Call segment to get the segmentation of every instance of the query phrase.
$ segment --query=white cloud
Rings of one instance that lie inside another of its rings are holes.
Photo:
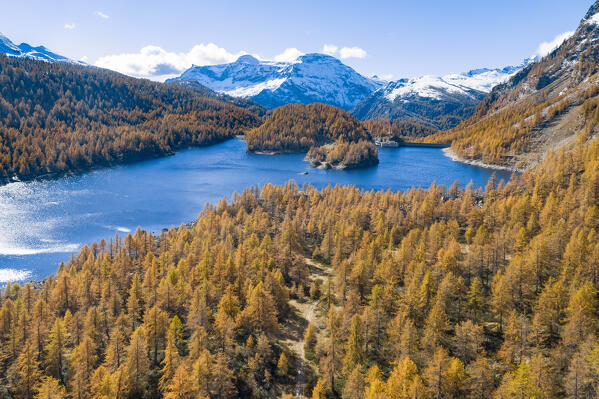
[[[330,44],[325,44],[323,47],[322,51],[323,53],[328,55],[335,56],[337,53],[339,48],[338,47],[338,46]]]
[[[80,61],[85,62],[89,61],[89,58],[86,56],[82,56],[80,59]]]
[[[376,74],[378,75],[374,75],[370,76],[372,79],[385,81],[389,82],[393,80],[394,75],[392,74]]]
[[[106,14],[100,11],[95,11],[94,14],[99,17],[103,19],[109,19],[110,17]]]
[[[284,50],[284,52],[274,57],[274,61],[279,62],[292,62],[296,60],[296,59],[304,54],[296,48],[288,48]]]
[[[365,58],[367,54],[366,51],[358,47],[345,47],[339,50],[340,57],[343,59],[352,58]]]
[[[233,53],[213,43],[196,45],[188,52],[171,52],[157,46],[151,45],[145,46],[138,52],[109,55],[98,58],[94,63],[95,66],[110,69],[131,76],[150,79],[159,81],[178,76],[193,65],[213,65],[233,62],[242,55],[249,54],[245,51]],[[358,47],[346,47],[340,48],[335,45],[328,44],[323,47],[323,52],[343,59],[350,58],[362,58],[366,57],[366,52]],[[292,62],[305,53],[296,48],[290,46],[272,59],[277,62]],[[266,60],[255,53],[253,56],[261,60]]]
[[[571,37],[576,32],[571,31],[569,32],[565,32],[556,36],[553,40],[549,42],[545,42],[541,43],[534,54],[534,56],[543,57],[547,55],[557,48],[565,41]]]
[[[355,58],[365,58],[367,55],[366,51],[359,47],[346,47],[340,48],[333,44],[325,44],[322,49],[322,53],[332,56],[338,57],[342,59]]]
[[[76,26],[74,22],[69,24],[68,23],[64,25],[64,29],[68,30],[72,30],[75,29]]]
[[[105,56],[98,59],[94,64],[97,66],[117,71],[127,75],[158,80],[162,80],[180,75],[184,71],[194,65],[212,65],[233,62],[240,56],[248,53],[242,52],[234,54],[212,43],[195,45],[188,53],[181,53],[169,52],[157,46],[146,46],[136,53],[128,53]]]

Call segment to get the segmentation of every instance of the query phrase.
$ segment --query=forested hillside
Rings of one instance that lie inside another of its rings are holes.
[[[267,109],[255,102],[246,98],[234,97],[221,93],[216,92],[203,85],[196,81],[178,80],[169,81],[168,84],[187,88],[205,97],[208,97],[232,104],[238,107],[247,109],[257,115],[263,117],[269,112]]]
[[[285,153],[307,152],[311,147],[320,146],[342,139],[348,142],[356,142],[362,140],[369,140],[370,136],[366,129],[362,126],[361,122],[342,109],[333,106],[317,103],[308,105],[298,104],[286,105],[275,109],[262,126],[250,131],[246,137],[248,151],[255,151]]]
[[[307,327],[305,334],[305,354],[317,378],[303,380],[313,398],[592,398],[599,392],[598,296],[599,282],[599,141],[580,134],[574,150],[551,155],[542,166],[505,185],[491,180],[484,192],[434,186],[405,193],[361,191],[351,187],[317,189],[292,185],[255,188],[206,209],[194,224],[173,229],[156,237],[142,230],[126,237],[85,247],[42,284],[8,285],[0,304],[0,385],[17,398],[43,397],[110,398],[138,397],[195,398],[273,397],[296,391],[298,357],[283,343],[293,322],[288,307],[292,301],[314,301],[327,320]],[[331,266],[331,275],[309,285],[307,259]]]
[[[365,120],[363,123],[365,127],[373,137],[386,137],[410,140],[411,139],[427,137],[438,132],[439,131],[424,125],[409,122],[401,120],[393,120],[390,125],[389,120],[381,119]]]
[[[418,79],[403,79],[396,82],[391,82],[385,87],[373,92],[363,100],[352,110],[352,114],[361,120],[376,119],[386,119],[399,120],[421,125],[437,130],[446,130],[454,127],[471,116],[476,107],[484,97],[486,93],[470,88],[457,86],[446,83],[440,77],[438,82],[432,81],[430,87],[425,83],[430,77],[425,77]],[[427,85],[424,90],[424,95],[419,94],[417,88],[414,92],[408,88],[414,84],[418,87],[422,84]],[[407,92],[403,95],[395,95],[394,91]],[[425,82],[417,83],[420,79]],[[431,91],[434,95],[430,95]]]
[[[504,84],[497,86],[477,108],[472,118],[454,129],[431,137],[431,141],[452,142],[452,150],[462,157],[495,164],[520,167],[537,164],[547,152],[564,146],[569,147],[574,143],[576,133],[593,121],[594,116],[587,113],[587,101],[595,98],[599,91],[597,80],[599,60],[599,26],[597,19],[599,12],[599,2],[596,2],[590,9],[573,36],[550,54],[525,68]]]
[[[0,181],[6,181],[14,176],[26,179],[42,175],[86,170],[94,167],[131,161],[170,153],[179,148],[211,144],[244,132],[260,124],[260,118],[250,111],[210,98],[205,97],[185,88],[131,78],[105,70],[62,63],[49,63],[23,59],[13,59],[0,54]]]

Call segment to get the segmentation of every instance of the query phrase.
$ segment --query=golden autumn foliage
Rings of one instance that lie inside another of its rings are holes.
[[[131,78],[106,70],[63,63],[50,63],[11,58],[0,54],[0,181],[16,176],[25,179],[47,174],[60,174],[169,154],[181,148],[213,144],[260,125],[261,118],[249,111],[176,85],[169,85]]]
[[[485,192],[470,188],[433,186],[404,193],[361,191],[353,187],[301,188],[293,184],[249,189],[227,201],[207,206],[196,222],[155,235],[139,230],[125,237],[88,245],[41,284],[7,285],[0,301],[0,386],[16,398],[65,395],[89,398],[122,397],[154,397],[269,398],[295,391],[298,358],[282,344],[291,315],[288,300],[308,300],[311,290],[323,319],[305,331],[305,349],[317,373],[306,391],[314,397],[373,398],[421,398],[594,397],[599,390],[599,344],[597,340],[599,316],[599,141],[581,135],[573,151],[551,154],[543,164],[508,183],[490,181]],[[309,289],[307,257],[331,266],[334,275]]]
[[[306,157],[313,165],[326,164],[332,167],[343,168],[356,168],[374,165],[378,164],[378,150],[374,144],[370,141],[362,140],[355,143],[340,140],[332,144],[324,145],[320,147],[312,147],[308,152]]]
[[[318,103],[308,105],[298,104],[291,104],[276,108],[261,126],[247,133],[246,138],[248,151],[255,151],[285,153],[296,153],[307,152],[310,148],[329,144],[340,139],[349,142],[357,142],[361,140],[369,140],[370,136],[360,121],[342,109],[332,106]]]
[[[463,158],[481,160],[487,163],[523,167],[536,164],[547,150],[551,151],[571,141],[577,132],[584,131],[591,136],[598,121],[596,112],[599,90],[597,83],[599,68],[599,47],[597,43],[599,33],[587,20],[597,12],[596,1],[577,30],[555,50],[521,70],[504,83],[497,86],[477,107],[472,117],[453,129],[433,135],[429,141],[452,143],[452,150]]]
[[[451,130],[430,136],[425,141],[445,143],[451,143],[451,149],[458,155],[467,159],[481,160],[486,163],[493,164],[514,166],[512,161],[519,155],[530,152],[535,150],[533,141],[535,130],[554,122],[563,113],[573,107],[582,106],[583,112],[585,129],[590,133],[598,123],[595,113],[597,101],[595,97],[599,92],[599,86],[593,86],[586,90],[569,95],[563,95],[547,100],[542,97],[510,104],[488,115],[481,116],[479,120],[474,117]]]

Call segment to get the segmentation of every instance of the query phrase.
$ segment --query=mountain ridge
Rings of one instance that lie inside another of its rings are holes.
[[[363,100],[352,110],[352,114],[362,120],[373,119],[381,119],[404,120],[408,122],[421,124],[436,129],[444,130],[452,128],[471,116],[477,106],[496,85],[500,84],[532,62],[535,58],[527,58],[521,65],[498,68],[485,68],[475,69],[459,74],[450,74],[442,76],[427,75],[415,78],[405,78],[390,82],[385,86],[375,91]]]
[[[54,62],[67,62],[80,63],[53,52],[44,46],[33,46],[27,43],[22,43],[17,45],[0,32],[0,52],[10,57],[25,58],[41,61]]]
[[[365,77],[334,57],[317,53],[301,55],[293,62],[280,62],[259,60],[251,55],[243,55],[232,63],[209,66],[192,66],[179,77],[167,80],[168,83],[177,80],[194,80],[211,89],[231,96],[251,99],[270,109],[291,103],[307,103],[321,102],[347,110],[351,109],[360,101],[382,85],[379,81]]]
[[[495,87],[491,92],[477,107],[472,117],[451,131],[437,134],[430,140],[452,142],[452,151],[460,158],[497,165],[521,168],[537,164],[551,151],[574,145],[577,133],[582,131],[589,136],[595,135],[596,120],[592,117],[598,99],[599,89],[597,78],[599,71],[599,0],[590,7],[573,35],[565,40],[560,46],[544,57],[535,61],[514,75],[507,81]]]
[[[3,81],[0,99],[0,185],[15,180],[32,180],[39,177],[51,177],[88,171],[96,168],[121,164],[172,154],[175,150],[213,144],[225,140],[259,125],[262,119],[251,111],[255,108],[250,104],[242,108],[196,89],[132,78],[113,71],[66,62],[45,62],[34,58],[0,55],[0,67]]]

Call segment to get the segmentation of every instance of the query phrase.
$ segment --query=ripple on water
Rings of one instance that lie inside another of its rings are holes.
[[[64,217],[52,217],[50,209],[55,207],[61,202],[56,200],[56,194],[48,190],[48,185],[42,182],[35,182],[29,183],[17,182],[0,187],[0,255],[22,256],[49,253],[66,253],[76,251],[80,244],[63,242],[53,238],[53,233],[57,224],[64,221]],[[11,273],[19,271],[15,269],[1,269]]]

